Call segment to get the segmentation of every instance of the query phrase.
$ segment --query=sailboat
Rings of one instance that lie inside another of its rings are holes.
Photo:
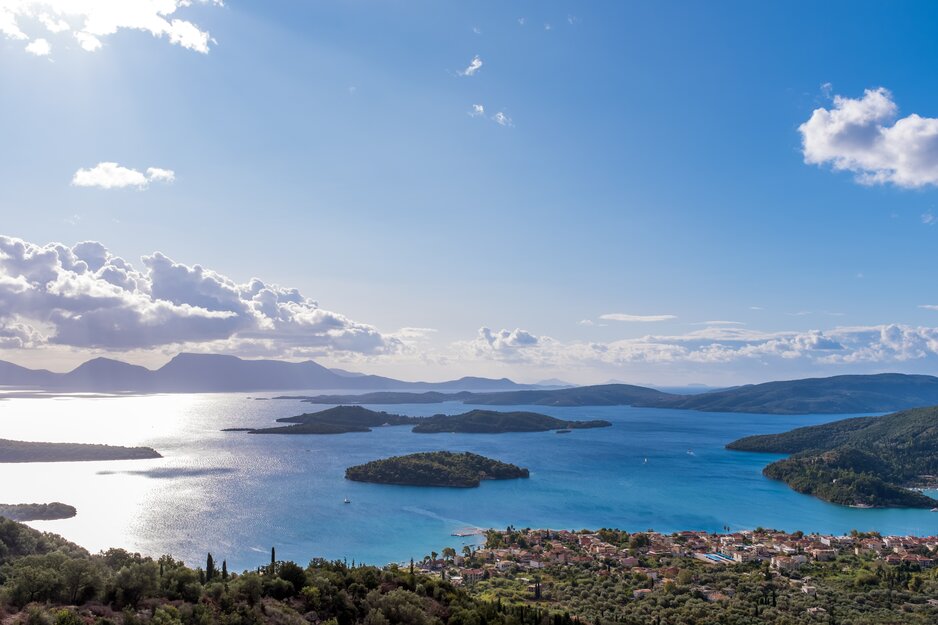
[[[346,497],[343,502],[345,504],[349,504],[351,503],[349,499]]]

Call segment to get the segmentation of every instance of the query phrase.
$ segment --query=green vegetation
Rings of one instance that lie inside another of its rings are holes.
[[[736,450],[795,454],[791,457],[769,464],[764,471],[765,476],[784,481],[796,490],[836,503],[846,505],[880,507],[938,507],[937,501],[909,488],[933,485],[938,474],[938,406],[904,411],[880,417],[855,418],[817,426],[801,428],[780,434],[747,437],[729,444],[727,448]]]
[[[457,453],[441,451],[418,453],[379,460],[348,468],[345,475],[347,479],[355,481],[389,484],[423,486],[477,487],[482,480],[525,478],[529,477],[528,469],[470,453]]]
[[[71,518],[77,515],[77,510],[72,506],[57,502],[45,504],[0,504],[0,517],[5,517],[12,520],[17,521],[55,520]]]
[[[460,432],[472,433],[536,432],[563,429],[607,427],[612,425],[607,421],[565,421],[541,414],[529,412],[507,412],[476,410],[457,415],[436,415],[432,417],[412,417],[373,411],[357,405],[335,407],[319,412],[278,419],[278,422],[294,424],[284,426],[247,430],[253,434],[338,434],[352,432],[369,432],[374,427],[389,425],[414,425],[413,431],[419,433]],[[232,428],[227,431],[241,431],[241,428]]]
[[[94,461],[117,460],[146,459],[162,457],[159,453],[148,447],[127,447],[93,444],[29,442],[0,439],[0,463],[54,462]]]
[[[552,618],[545,612],[482,603],[448,582],[394,566],[379,568],[313,559],[307,567],[276,559],[268,566],[240,574],[228,573],[227,564],[208,557],[205,568],[193,569],[167,555],[156,559],[114,548],[94,556],[59,537],[45,534],[5,519],[0,519],[0,622],[11,625],[495,625],[573,625],[569,616]]]
[[[448,432],[471,433],[539,432],[552,430],[594,428],[612,426],[610,422],[602,420],[578,421],[567,421],[534,412],[504,412],[485,410],[473,410],[463,414],[450,416],[446,415],[438,415],[422,420],[412,429],[416,433],[437,433]]]

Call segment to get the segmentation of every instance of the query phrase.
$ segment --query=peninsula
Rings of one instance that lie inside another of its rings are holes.
[[[129,447],[93,444],[31,442],[0,439],[0,463],[58,462],[96,461],[150,459],[163,457],[156,451],[148,447]]]
[[[783,481],[796,490],[834,503],[858,507],[902,507],[929,508],[938,506],[938,501],[913,489],[936,486],[938,471],[938,406],[903,411],[879,417],[852,418],[816,426],[799,428],[785,433],[747,437],[730,443],[727,448],[732,450],[794,454],[789,457],[769,464],[763,471],[764,476]]]
[[[498,480],[530,477],[528,469],[475,454],[440,451],[438,452],[424,452],[378,460],[348,468],[345,474],[346,479],[355,481],[397,485],[428,486],[438,486],[467,488],[479,486],[482,480]]]

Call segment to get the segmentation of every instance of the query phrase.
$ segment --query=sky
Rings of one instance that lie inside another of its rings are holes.
[[[156,367],[181,350],[301,360],[406,379],[443,380],[469,374],[539,381],[723,385],[845,373],[938,371],[938,295],[934,269],[938,216],[938,81],[927,78],[938,52],[938,6],[928,2],[753,3],[504,1],[449,3],[424,1],[0,0],[0,360],[61,371],[99,355]]]

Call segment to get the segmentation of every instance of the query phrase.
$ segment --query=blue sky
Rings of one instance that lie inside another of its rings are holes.
[[[369,2],[355,1],[194,3],[157,16],[171,26],[154,36],[132,15],[113,33],[96,33],[84,14],[56,13],[56,3],[30,3],[13,16],[23,38],[2,30],[2,11],[19,4],[0,0],[0,72],[3,77],[0,234],[38,246],[96,241],[141,272],[135,285],[82,311],[61,301],[26,299],[24,289],[0,291],[0,359],[64,369],[91,355],[107,354],[154,366],[181,349],[320,360],[328,364],[411,378],[439,379],[464,374],[598,381],[731,383],[852,371],[935,371],[938,318],[934,266],[938,150],[918,149],[917,168],[892,170],[915,146],[935,144],[929,119],[938,116],[938,82],[928,79],[930,61],[938,56],[938,8],[930,3],[780,3]],[[897,110],[862,127],[883,129],[915,113],[925,120],[907,132],[882,133],[883,145],[855,145],[819,121],[808,153],[800,129],[816,109],[837,110],[836,95],[869,112],[865,91],[883,87]],[[254,277],[310,299],[264,316],[243,288],[236,304],[205,303],[204,288],[247,284]],[[143,286],[153,268],[139,259],[158,251],[177,264],[190,282]],[[159,300],[176,306],[165,315],[198,316],[200,325],[178,334],[158,316],[132,308],[144,300],[149,311]],[[100,162],[138,172],[125,189],[95,187]],[[119,339],[97,337],[103,326],[80,323],[116,310],[123,316]],[[38,284],[21,266],[8,261],[0,276]],[[213,271],[209,286],[192,283],[195,264]],[[52,33],[39,19],[44,12],[68,26]],[[101,47],[87,52],[78,33],[92,33]],[[146,179],[150,167],[172,172],[171,179]],[[207,317],[225,323],[199,334]],[[189,21],[191,30],[173,30],[172,19]]]

